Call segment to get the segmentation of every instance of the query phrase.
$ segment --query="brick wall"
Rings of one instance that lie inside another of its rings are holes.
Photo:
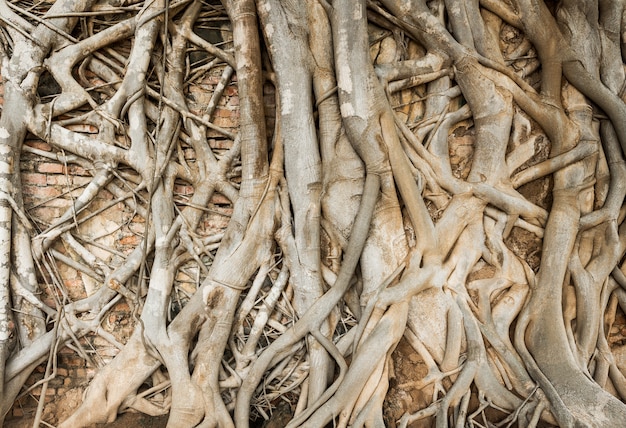
[[[108,313],[101,325],[102,329],[111,336],[109,341],[99,336],[89,335],[58,350],[55,373],[48,383],[45,399],[44,421],[55,424],[80,403],[83,391],[98,369],[113,358],[132,333],[135,323],[131,308],[122,299]],[[92,172],[74,164],[66,165],[54,159],[54,149],[42,140],[27,139],[20,164],[25,210],[39,231],[43,231],[68,209],[92,178]],[[116,198],[107,191],[103,191],[82,216],[103,209],[101,213],[79,226],[80,233],[102,246],[114,249],[113,254],[94,245],[89,248],[112,266],[118,266],[123,259],[122,255],[130,253],[140,242],[145,228],[145,221],[122,202],[111,204]],[[41,381],[44,377],[46,367],[44,363],[33,372],[7,418],[8,423],[34,415],[42,390]],[[57,260],[55,266],[70,299],[80,299],[88,296],[102,284]],[[236,134],[239,117],[236,77],[234,77],[219,103],[212,118],[213,123]],[[226,227],[232,210],[231,204],[223,195],[215,194],[209,205],[210,212],[205,215],[198,229],[199,234],[211,234]],[[204,108],[220,79],[221,69],[189,86],[194,113],[202,115]],[[56,299],[62,299],[62,293],[55,289],[48,274],[39,274],[45,303],[54,307]],[[209,130],[207,134],[209,145],[218,153],[231,147],[233,142],[217,132]],[[183,203],[193,195],[193,186],[180,180],[175,186],[175,200]],[[197,279],[180,272],[177,278],[181,289],[193,294]],[[273,87],[267,85],[268,116],[272,117],[274,113]],[[196,155],[192,148],[181,143],[184,158],[192,163]],[[53,247],[57,251],[71,257],[71,253],[58,241]],[[84,132],[95,132],[95,129],[73,129]],[[267,123],[271,133],[273,123]],[[0,84],[0,106],[2,88]]]

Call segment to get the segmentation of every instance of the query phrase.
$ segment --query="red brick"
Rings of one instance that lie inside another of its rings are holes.
[[[57,371],[57,375],[55,378],[51,379],[49,383],[49,387],[53,387],[55,389],[59,392],[59,388],[62,388],[64,379],[64,376],[62,376],[58,375],[58,369]]]
[[[205,221],[203,225],[206,233],[217,233],[223,231],[227,227],[229,218],[225,214],[221,219],[217,217],[213,217],[209,218]]]
[[[192,195],[195,191],[193,187],[194,186],[189,185],[175,184],[173,190],[175,194],[180,195]]]
[[[69,279],[64,279],[64,284],[69,290],[71,292],[75,291],[80,289],[81,291],[84,286],[82,280],[79,278],[71,278]]]
[[[76,352],[67,347],[63,347],[58,351],[58,355],[62,356],[60,357],[62,358],[66,358],[65,355],[72,355],[72,357],[75,353]],[[64,364],[66,364],[65,360],[64,359]]]
[[[126,313],[130,312],[130,308],[126,302],[122,301],[123,302],[118,303],[114,306],[112,310]]]
[[[105,189],[104,189],[100,191],[98,195],[98,198],[104,200],[111,200],[115,199],[114,195],[107,190]],[[120,203],[117,207],[116,209],[120,209],[119,207],[123,207],[125,205],[122,203]]]
[[[43,141],[37,140],[25,140],[24,144],[33,148],[34,148],[45,151],[52,151],[52,147],[47,143]]]
[[[45,208],[59,208],[61,213],[63,213],[72,205],[72,201],[61,197],[43,196],[39,196],[40,201],[45,199],[45,204],[41,205]],[[41,187],[41,189],[50,189],[50,191],[45,193],[53,194],[52,190],[58,190],[50,187]],[[52,220],[56,220],[56,217],[48,217]]]
[[[69,126],[65,127],[71,131],[77,132],[84,133],[94,134],[98,132],[98,130],[95,126],[86,124],[76,124],[72,125],[67,125]]]
[[[218,193],[214,193],[211,198],[210,202],[217,205],[227,205],[231,203],[229,199],[228,199],[224,196]]]
[[[86,185],[90,180],[89,178],[69,175],[57,174],[48,174],[47,177],[47,186],[59,186],[64,191],[68,189],[68,187],[72,187],[80,185]]]
[[[69,169],[69,174],[73,176],[75,175],[79,176],[83,176],[90,175],[87,170],[79,166],[75,165],[71,165]]]
[[[65,210],[64,210],[59,207],[40,206],[36,208],[28,211],[33,217],[37,219],[41,219],[49,222],[56,218],[60,217]]]
[[[67,180],[66,176],[57,174],[53,174],[49,175],[46,175],[46,185],[53,186],[61,185],[65,185],[67,184]]]
[[[55,308],[56,306],[56,300],[50,297],[44,297],[43,299],[42,297],[42,302],[46,305],[50,307]]]
[[[45,173],[62,174],[66,172],[64,165],[59,163],[55,163],[45,162],[46,163],[42,163],[37,166],[37,171],[43,173]]]
[[[33,185],[40,186],[44,186],[49,183],[47,181],[47,177],[45,174],[35,173],[22,173],[22,175],[21,175],[23,183]]]
[[[138,215],[134,215],[133,219],[132,217],[132,222],[139,223],[145,223],[145,219],[142,217]]]
[[[131,223],[129,226],[129,230],[134,234],[139,235],[143,235],[145,231],[145,222],[141,223]]]
[[[98,352],[99,356],[105,358],[109,360],[116,356],[119,352],[118,348],[115,347],[111,345],[108,345],[110,346],[99,348],[98,347]]]
[[[80,368],[83,368],[85,364],[85,361],[80,357],[76,355],[75,351],[72,350],[68,348],[65,348],[73,354],[68,356],[64,357],[64,365],[73,371],[75,371]]]
[[[23,185],[22,189],[25,195],[32,195],[37,198],[44,199],[55,197],[61,196],[61,191],[53,187],[48,186],[44,187],[28,185]]]
[[[36,397],[40,397],[42,390],[42,385],[39,385],[29,392]],[[46,397],[52,396],[56,395],[56,389],[48,387],[46,391]]]
[[[238,121],[231,119],[233,118],[215,117],[213,121],[214,124],[222,128],[233,128],[237,126],[238,126]]]
[[[215,112],[215,116],[218,117],[222,117],[226,118],[235,117],[234,111],[223,108],[217,108]]]
[[[233,143],[232,140],[220,139],[209,139],[209,146],[214,149],[227,149],[231,148]]]
[[[141,241],[141,237],[137,235],[132,235],[121,238],[118,243],[121,245],[130,245],[134,246],[138,245]]]

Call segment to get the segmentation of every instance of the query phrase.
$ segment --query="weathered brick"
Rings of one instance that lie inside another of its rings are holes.
[[[29,213],[32,217],[36,219],[40,219],[47,222],[51,222],[51,220],[60,217],[65,210],[64,208],[58,207],[40,206],[31,209],[27,208],[32,204],[32,197],[30,201],[26,201],[25,204]]]
[[[129,246],[127,245],[133,246],[137,246],[141,241],[141,237],[137,235],[129,235],[131,236],[126,236],[120,239],[119,241],[120,245]]]
[[[69,348],[65,348],[72,354],[67,356],[63,357],[62,362],[68,369],[74,371],[85,366],[85,361],[81,357],[77,356],[75,352]]]
[[[137,222],[134,222],[129,225],[129,230],[134,233],[132,234],[139,235],[143,235],[145,232],[145,222],[141,223]]]
[[[119,350],[115,347],[110,345],[107,347],[98,349],[98,355],[104,359],[105,359],[109,360],[116,356],[119,352]]]
[[[213,138],[209,139],[209,146],[214,149],[227,149],[231,148],[233,143],[232,140],[225,139],[221,138]]]
[[[73,187],[86,185],[92,178],[93,171],[89,171],[77,165],[70,164],[66,167],[60,162],[31,153],[24,152],[20,164],[24,188],[24,194],[27,212],[43,230],[65,212],[72,202],[71,198],[81,194],[85,188],[74,189],[70,195],[65,193]],[[72,349],[65,347],[58,354],[57,377],[50,381],[46,402],[55,394],[64,394],[71,388],[83,388],[97,370],[91,367]],[[124,226],[109,237],[114,241],[115,250],[127,253],[140,244],[145,228],[145,220],[135,214],[125,204],[121,203],[99,214],[107,220]],[[236,84],[237,79],[235,75],[227,86],[213,117],[217,125],[233,131],[239,124],[239,108],[240,101]],[[130,308],[124,301],[112,308],[104,325],[120,342],[126,343],[137,321],[130,316]],[[199,226],[199,233],[211,233],[222,231],[226,226],[232,213],[232,204],[222,195],[216,193],[212,198],[210,208],[225,215],[205,214]],[[190,85],[190,107],[204,114],[204,110],[222,76],[222,69],[218,68],[206,74],[200,84]],[[63,263],[59,263],[61,279],[71,298],[83,297],[85,293],[82,275],[72,272]],[[93,361],[105,362],[118,353],[118,349],[106,341],[90,334],[85,341],[81,340],[85,349],[91,349],[87,343],[94,345],[97,355]],[[210,147],[219,153],[232,147],[233,142],[217,131],[207,130]],[[22,416],[36,407],[37,401],[26,395],[15,405],[12,414]],[[108,191],[101,191],[87,211],[79,217],[95,211],[114,198]],[[28,146],[53,153],[59,150],[37,139],[24,142]],[[194,193],[193,185],[183,182],[176,182],[175,193],[186,196]],[[76,132],[89,133],[98,132],[92,125],[71,125],[70,129]],[[183,155],[190,163],[194,162],[196,154],[192,148],[183,143]],[[184,279],[187,293],[195,292],[194,278],[181,275],[179,279]],[[45,364],[38,368],[27,384],[31,385],[42,378],[45,370]],[[44,285],[43,300],[53,308],[56,304],[53,295]],[[275,101],[273,85],[266,85],[266,99],[273,105]],[[94,85],[98,84],[94,75],[87,70],[87,77]],[[128,141],[120,139],[118,144],[128,146]],[[120,166],[125,170],[132,173],[131,168]],[[81,232],[85,233],[86,227],[81,227]]]
[[[130,308],[126,302],[125,301],[121,301],[123,302],[118,303],[114,306],[112,310],[115,311],[123,313],[129,313],[130,309]]]
[[[84,285],[81,279],[66,279],[63,281],[69,295],[73,299],[78,299],[87,297],[84,289]]]
[[[231,201],[224,196],[218,193],[214,193],[211,198],[210,202],[213,204],[220,205],[227,205],[231,204]]]
[[[23,185],[22,188],[24,195],[31,195],[37,198],[44,199],[56,197],[60,196],[62,192],[58,189],[54,187],[44,187],[28,185]]]
[[[185,184],[175,184],[173,190],[175,194],[180,195],[185,195],[185,196],[194,194],[195,192],[193,186]]]
[[[221,77],[213,75],[209,75],[206,79],[205,81],[206,83],[215,85],[219,83]]]
[[[41,395],[42,391],[42,385],[39,385],[30,391],[30,392],[33,396],[38,397]],[[49,385],[46,391],[46,397],[52,397],[56,395],[56,391],[55,388],[50,388]]]
[[[111,200],[115,199],[114,195],[105,189],[101,190],[98,196],[100,200]],[[124,206],[123,203],[119,203],[121,204],[117,206]]]
[[[63,174],[67,172],[67,171],[63,164],[57,163],[47,162],[46,162],[39,164],[37,167],[37,171],[42,173]]]
[[[228,224],[229,217],[225,216],[221,218],[217,217],[211,217],[206,220],[203,224],[204,232],[208,234],[218,233],[224,230]]]
[[[83,368],[80,368],[75,370],[75,376],[79,378],[86,379],[87,375],[87,369]]]
[[[62,356],[60,357],[62,358],[66,358],[65,355],[74,355],[75,353],[76,352],[67,347],[64,347],[59,350],[58,355]]]
[[[224,108],[217,108],[215,112],[215,116],[217,117],[228,118],[235,117],[235,112],[231,110]]]
[[[39,140],[25,140],[24,144],[33,148],[34,148],[45,151],[52,151],[52,147],[47,143],[43,141]]]
[[[51,175],[46,175],[46,184],[50,186],[54,186],[63,185],[67,184],[67,179],[65,175],[55,174],[49,174]]]
[[[237,126],[238,124],[236,120],[233,120],[233,118],[215,117],[213,121],[214,124],[222,128],[233,128]]]
[[[60,208],[62,213],[63,213],[72,205],[72,201],[68,198],[64,197],[51,198],[50,196],[45,198],[39,198],[46,200],[43,206],[46,207],[56,207]],[[51,220],[55,220],[57,218],[51,218]]]
[[[67,125],[67,129],[76,132],[94,134],[98,132],[98,130],[95,126],[86,124],[75,124],[71,125]]]
[[[84,169],[84,168],[77,165],[70,165],[69,168],[69,174],[73,176],[85,176],[90,175],[88,171]]]
[[[26,184],[40,186],[44,186],[49,183],[47,181],[48,176],[46,174],[36,173],[22,173],[21,175],[23,183]]]

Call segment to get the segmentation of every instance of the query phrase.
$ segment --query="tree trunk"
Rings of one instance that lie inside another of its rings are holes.
[[[624,211],[626,134],[623,1],[453,0],[166,1],[117,4],[61,0],[52,3],[0,2],[2,97],[0,128],[0,416],[8,418],[27,388],[43,386],[34,421],[68,428],[110,422],[127,409],[168,416],[168,427],[273,426],[418,426],[423,418],[438,427],[486,425],[620,426],[626,418],[626,374],[620,358],[626,299]],[[66,354],[95,370],[80,406],[61,416],[45,412],[47,387],[62,393]],[[42,380],[33,386],[37,366],[45,367]],[[113,322],[125,316],[127,328]]]

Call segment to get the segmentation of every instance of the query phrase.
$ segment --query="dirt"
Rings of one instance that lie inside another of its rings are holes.
[[[420,389],[417,382],[427,375],[427,368],[420,356],[416,353],[408,342],[403,338],[399,343],[392,356],[394,368],[394,372],[390,379],[390,386],[384,402],[383,412],[386,426],[390,428],[396,428],[396,421],[400,419],[405,412],[413,413],[423,408],[427,407],[430,403],[430,397],[425,394],[432,394],[433,386]],[[409,428],[426,428],[431,426],[432,421],[427,420],[413,422]]]
[[[102,427],[115,428],[165,428],[167,424],[167,416],[161,416],[153,417],[138,413],[126,413],[118,416],[115,421],[111,423],[93,425],[91,428],[98,428]],[[20,418],[7,420],[4,425],[5,428],[31,428],[33,425],[34,418]]]
[[[46,403],[42,416],[42,420],[49,425],[41,424],[40,427],[50,426],[54,426],[71,415],[74,410],[82,403],[83,388],[74,388],[55,398],[52,402]],[[94,425],[91,427],[134,428],[165,428],[167,421],[167,415],[152,417],[144,414],[132,412],[121,413],[114,422]],[[19,418],[7,419],[4,424],[4,428],[29,428],[33,427],[34,415],[30,414]]]

